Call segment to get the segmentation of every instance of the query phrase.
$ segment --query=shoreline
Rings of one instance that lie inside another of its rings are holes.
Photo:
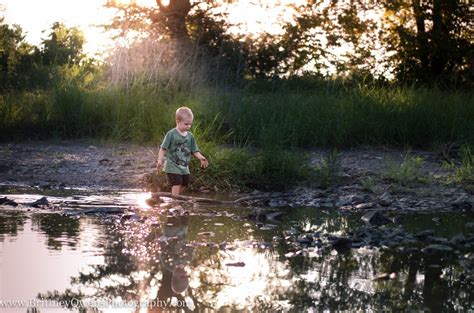
[[[408,153],[400,149],[367,148],[344,149],[338,153],[338,183],[326,189],[313,186],[295,186],[281,192],[263,192],[255,190],[249,193],[272,194],[272,199],[266,204],[271,207],[286,206],[336,207],[342,210],[361,211],[377,209],[389,210],[443,211],[449,208],[461,208],[474,210],[474,199],[472,185],[449,182],[454,170],[443,167],[442,161],[435,151],[411,150],[410,155],[423,161],[416,167],[416,181],[405,184],[386,177],[389,167],[401,163]],[[144,190],[144,176],[153,170],[158,151],[158,146],[144,146],[126,143],[93,145],[91,141],[78,140],[56,142],[38,141],[19,143],[0,143],[0,185],[23,185],[40,189],[85,188],[96,190]],[[329,148],[309,150],[311,166],[318,166],[329,152]],[[212,192],[204,197],[212,197]]]

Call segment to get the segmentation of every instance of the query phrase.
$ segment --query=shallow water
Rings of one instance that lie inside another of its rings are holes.
[[[290,238],[301,234],[340,235],[351,233],[363,224],[360,220],[361,214],[342,213],[336,210],[311,208],[284,209],[280,219],[263,224],[247,219],[250,208],[214,206],[200,206],[188,209],[185,213],[169,210],[170,204],[150,208],[143,200],[150,195],[134,191],[101,192],[100,196],[86,190],[48,191],[48,200],[64,207],[79,208],[83,206],[122,207],[128,211],[125,215],[65,216],[56,213],[30,212],[3,207],[0,213],[0,304],[5,312],[23,312],[35,306],[42,312],[61,312],[66,306],[75,311],[132,312],[141,307],[140,312],[155,311],[171,307],[191,310],[224,309],[258,311],[349,310],[400,310],[465,311],[474,309],[473,281],[466,278],[466,271],[459,262],[468,251],[451,252],[449,256],[426,255],[416,250],[406,250],[402,247],[366,246],[342,252],[322,246],[295,247]],[[415,214],[405,215],[401,226],[408,232],[413,233],[432,228],[436,235],[448,238],[460,233],[467,235],[466,223],[474,221],[472,216],[452,213],[432,214]],[[2,195],[21,203],[34,201],[43,195],[24,189],[9,189],[10,193]],[[186,285],[188,290],[180,294],[173,292]]]

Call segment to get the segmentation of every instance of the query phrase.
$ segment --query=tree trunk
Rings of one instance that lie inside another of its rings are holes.
[[[430,70],[428,51],[428,44],[426,32],[425,27],[425,19],[423,11],[420,4],[420,0],[413,0],[412,5],[413,10],[416,23],[416,28],[417,32],[416,37],[416,42],[418,47],[419,55],[421,66],[422,73],[427,74]]]
[[[436,77],[443,73],[445,56],[444,58],[443,35],[443,11],[442,4],[440,0],[433,0],[433,4],[432,19],[433,25],[431,39],[432,39],[431,48],[432,46],[431,68],[433,75]]]
[[[163,5],[162,0],[155,0],[161,12],[165,18],[165,23],[166,27],[170,33],[171,38],[176,39],[188,39],[188,33],[186,27],[186,18],[191,8],[190,0],[170,0],[167,6]]]

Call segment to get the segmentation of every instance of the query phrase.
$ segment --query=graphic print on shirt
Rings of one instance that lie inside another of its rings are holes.
[[[191,152],[189,148],[188,140],[187,138],[182,141],[177,142],[174,150],[172,154],[171,155],[171,161],[176,164],[183,167],[187,167],[188,166],[188,162],[189,156]]]

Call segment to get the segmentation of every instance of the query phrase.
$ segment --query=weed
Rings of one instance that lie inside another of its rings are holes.
[[[360,179],[360,183],[364,191],[375,192],[375,188],[374,190],[375,184],[375,180],[373,177],[369,176],[365,176]]]
[[[411,156],[409,150],[405,155],[403,161],[398,164],[392,161],[388,161],[388,168],[384,175],[385,178],[403,186],[407,186],[411,183],[418,182],[425,182],[426,178],[421,174],[420,170],[419,170],[424,161],[422,157],[416,156]]]
[[[242,191],[255,189],[262,190],[280,190],[304,182],[308,177],[311,170],[307,164],[306,156],[292,152],[268,150],[262,150],[254,152],[244,149],[218,147],[212,144],[204,143],[200,148],[208,158],[210,165],[207,169],[201,169],[196,159],[192,159],[190,164],[192,175],[192,180],[190,186],[190,190],[198,190],[202,188],[221,192],[233,190],[238,190]],[[146,175],[144,180],[148,189],[155,190],[165,190],[167,184],[165,174],[154,171],[153,173]]]
[[[338,160],[338,153],[335,148],[327,157],[323,157],[320,164],[315,167],[313,173],[314,177],[314,181],[317,183],[320,188],[326,189],[330,187],[336,183],[339,179],[340,167]]]
[[[474,183],[474,156],[471,151],[469,145],[463,145],[460,149],[460,159],[457,163],[453,158],[452,160],[443,162],[443,166],[454,171],[454,174],[452,178],[453,181],[463,183]]]

